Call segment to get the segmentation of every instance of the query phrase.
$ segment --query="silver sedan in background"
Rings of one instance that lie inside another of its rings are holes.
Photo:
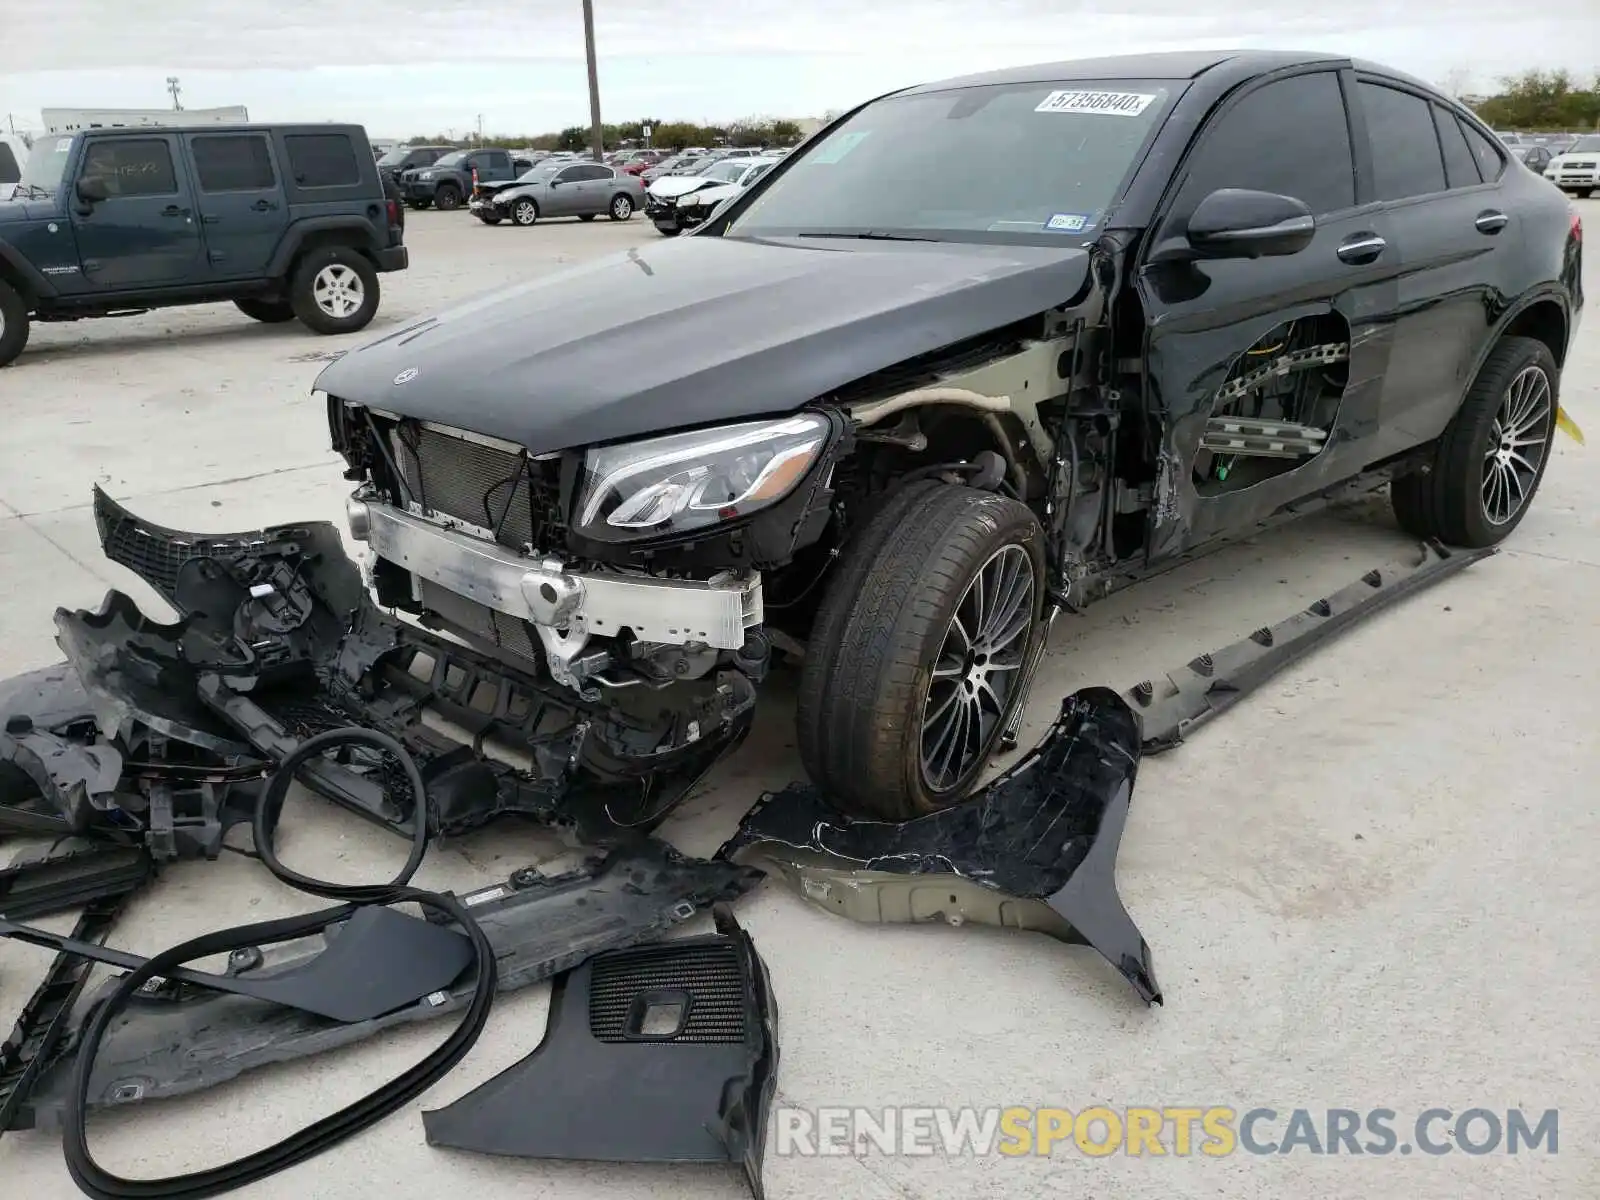
[[[626,220],[645,205],[645,189],[641,180],[607,165],[588,161],[574,162],[548,162],[526,174],[514,185],[479,203],[492,206],[492,215],[519,225],[532,225],[541,218],[576,217],[587,221],[602,213],[617,221]]]

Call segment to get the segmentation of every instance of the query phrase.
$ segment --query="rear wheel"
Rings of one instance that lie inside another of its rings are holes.
[[[1559,372],[1549,348],[1535,339],[1508,336],[1491,352],[1461,407],[1440,439],[1431,462],[1418,472],[1391,483],[1391,502],[1400,526],[1413,535],[1473,548],[1494,545],[1508,536],[1523,519],[1543,478],[1552,448],[1558,399]]]
[[[307,326],[319,334],[331,335],[355,332],[365,327],[376,313],[380,295],[378,276],[372,265],[356,251],[342,246],[310,251],[296,269],[290,289],[290,299],[295,315]]]
[[[590,213],[579,215],[579,220],[586,223],[595,220],[596,214]]]
[[[612,199],[609,209],[609,217],[614,221],[625,221],[631,218],[634,211],[634,203],[631,197],[626,194],[620,193]]]
[[[512,206],[511,216],[514,223],[520,226],[532,226],[538,220],[539,212],[537,205],[532,199],[525,198],[517,200]]]
[[[434,201],[438,209],[442,211],[453,211],[460,207],[462,200],[462,194],[459,188],[452,184],[443,184],[436,191]]]
[[[271,324],[283,323],[294,320],[296,316],[293,306],[288,301],[273,301],[256,298],[234,300],[236,308],[245,315],[260,322]]]
[[[954,804],[967,796],[976,784],[1012,712],[1023,702],[1025,667],[1042,636],[1045,583],[1042,528],[1032,511],[1018,501],[973,489],[923,480],[895,493],[846,548],[814,623],[806,654],[797,709],[798,745],[806,770],[832,801],[851,814],[899,821]]]
[[[19,357],[28,342],[30,331],[28,304],[18,291],[3,280],[0,280],[0,368],[8,365]]]

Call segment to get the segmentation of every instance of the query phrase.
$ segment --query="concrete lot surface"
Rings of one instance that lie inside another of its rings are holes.
[[[1033,935],[973,927],[866,928],[826,915],[772,882],[737,907],[769,965],[782,1011],[781,1106],[1267,1107],[1280,1113],[1256,1138],[1281,1140],[1291,1109],[1392,1109],[1402,1143],[1424,1109],[1559,1110],[1559,1152],[1329,1155],[1177,1155],[1088,1157],[1067,1139],[1052,1155],[767,1157],[767,1196],[881,1200],[999,1197],[1579,1197],[1599,1195],[1600,877],[1597,873],[1600,699],[1600,326],[1592,313],[1566,368],[1563,402],[1592,437],[1587,451],[1562,439],[1535,508],[1504,551],[1323,650],[1171,753],[1142,766],[1119,868],[1122,897],[1151,945],[1167,1005],[1147,1012],[1098,956]],[[345,491],[310,384],[323,358],[435,308],[602,253],[659,242],[647,221],[486,228],[463,214],[412,215],[413,270],[387,278],[379,320],[359,339],[319,339],[296,325],[260,326],[221,306],[39,329],[19,364],[0,373],[0,675],[55,662],[54,607],[95,605],[114,586],[163,612],[143,585],[101,558],[87,502],[96,481],[143,516],[183,528],[218,532],[301,518],[341,519]],[[1285,616],[1407,550],[1381,498],[1325,514],[1193,563],[1058,623],[1023,740],[1042,732],[1063,694],[1089,683],[1124,687]],[[732,1169],[527,1163],[429,1149],[419,1112],[448,1103],[528,1053],[543,1035],[547,987],[504,998],[474,1052],[422,1100],[324,1157],[252,1189],[251,1197],[727,1198],[745,1194]],[[266,1070],[190,1100],[145,1105],[94,1120],[92,1140],[107,1167],[139,1176],[198,1169],[266,1145],[406,1069],[446,1031],[423,1027],[346,1052]],[[113,943],[146,954],[207,930],[314,908],[246,859],[174,866],[134,904]],[[789,682],[781,676],[763,703],[756,736],[669,821],[664,833],[688,852],[712,852],[762,790],[796,779]],[[349,880],[387,878],[403,859],[403,844],[307,798],[285,816],[285,858]],[[430,856],[418,882],[453,888],[501,878],[536,852],[526,836],[489,830]],[[37,1200],[76,1195],[55,1137],[17,1133],[0,1140],[0,1194]],[[45,951],[0,943],[0,1022],[8,1023],[47,964]],[[1600,256],[1590,251],[1587,292],[1600,296]],[[1591,229],[1600,231],[1600,202],[1580,205]]]

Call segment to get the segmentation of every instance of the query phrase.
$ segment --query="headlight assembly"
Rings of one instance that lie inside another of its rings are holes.
[[[790,493],[812,467],[828,441],[829,421],[819,414],[804,414],[781,420],[737,424],[588,450],[576,508],[578,533],[598,540],[621,541],[684,533],[748,515],[778,501]]]
[[[428,181],[435,178],[435,172],[430,170],[421,172],[418,176],[419,180]]]

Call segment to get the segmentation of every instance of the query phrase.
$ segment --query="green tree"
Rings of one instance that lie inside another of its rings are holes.
[[[1478,116],[1497,128],[1513,130],[1554,130],[1595,128],[1600,122],[1600,78],[1587,88],[1578,86],[1568,71],[1533,69],[1516,76],[1502,78],[1502,91],[1477,105]]]

